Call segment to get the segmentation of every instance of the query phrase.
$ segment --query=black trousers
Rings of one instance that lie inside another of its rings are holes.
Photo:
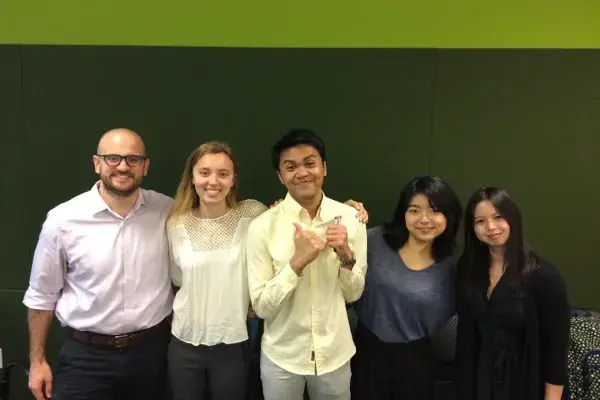
[[[432,400],[434,391],[434,366],[430,342],[427,338],[407,343],[387,343],[382,341],[363,325],[358,323],[354,336],[357,351],[351,362],[352,373],[351,382],[351,390],[352,400]]]
[[[172,336],[168,351],[168,367],[169,383],[173,400],[246,400],[249,394],[248,380],[249,370],[248,341],[232,344],[220,344],[212,346],[196,346],[184,342]]]
[[[52,400],[129,400],[134,399],[157,400],[165,400],[167,395],[166,385],[167,357],[167,348],[170,334],[167,324],[163,332],[158,332],[142,342],[127,348],[118,348],[94,345],[80,342],[74,339],[67,339],[59,354],[58,363],[53,388]]]

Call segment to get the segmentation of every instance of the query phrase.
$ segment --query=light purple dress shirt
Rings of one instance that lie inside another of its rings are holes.
[[[166,232],[166,221],[173,199],[155,191],[140,189],[140,195],[132,211],[124,218],[111,211],[100,195],[96,183],[92,189],[56,207],[49,212],[43,225],[35,252],[28,289],[25,294],[23,302],[29,309],[54,310],[61,324],[75,329],[104,334],[118,335],[151,327],[159,323],[171,313],[173,297],[169,272],[169,253]]]

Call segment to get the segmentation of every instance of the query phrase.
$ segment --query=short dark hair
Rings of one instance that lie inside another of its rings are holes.
[[[323,162],[326,162],[326,148],[323,139],[312,130],[303,128],[290,129],[283,137],[282,136],[279,140],[272,148],[271,153],[272,165],[275,170],[279,172],[279,166],[281,153],[287,149],[293,147],[300,145],[308,145],[314,147],[318,152]]]
[[[405,214],[413,197],[418,194],[422,194],[426,196],[431,207],[442,212],[447,222],[446,228],[442,234],[435,238],[432,247],[434,261],[440,261],[451,256],[456,243],[456,239],[462,216],[462,207],[457,196],[451,187],[445,182],[437,177],[425,176],[420,176],[412,179],[406,184],[400,195],[392,220],[384,225],[384,238],[387,244],[395,250],[400,249],[407,242],[409,235],[405,220]]]

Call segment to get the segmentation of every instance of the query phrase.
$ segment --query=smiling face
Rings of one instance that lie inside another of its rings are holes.
[[[442,212],[432,207],[429,203],[429,199],[424,194],[417,194],[413,196],[405,213],[405,223],[410,237],[419,242],[431,242],[445,231],[447,224],[446,218]]]
[[[144,157],[145,152],[144,145],[140,137],[136,134],[130,131],[123,129],[116,129],[105,134],[100,141],[97,153],[99,154],[93,156],[93,160],[95,172],[100,176],[101,183],[105,191],[113,196],[122,197],[127,197],[135,193],[142,183],[143,177],[147,174],[149,166],[149,160]]]
[[[227,202],[227,197],[230,193],[235,183],[235,178],[234,165],[231,159],[224,153],[217,153],[213,154],[209,153],[202,156],[197,162],[193,168],[192,175],[192,183],[199,198],[201,203],[208,206],[213,206],[223,204]]]
[[[473,228],[476,236],[480,241],[491,247],[501,247],[506,244],[510,235],[510,226],[506,220],[500,215],[498,211],[489,200],[483,200],[476,205],[474,213],[474,224]]]
[[[285,150],[280,154],[279,175],[280,181],[284,184],[293,198],[300,203],[309,202],[321,193],[324,178],[327,174],[326,164],[322,159],[317,149],[309,145],[298,145]]]

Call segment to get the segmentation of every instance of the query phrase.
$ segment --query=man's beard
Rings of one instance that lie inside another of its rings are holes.
[[[134,175],[126,174],[127,176],[132,177],[134,181],[130,188],[124,190],[116,188],[112,183],[111,180],[112,177],[118,175],[124,175],[119,173],[120,174],[112,174],[108,176],[102,176],[101,179],[104,188],[106,192],[113,196],[118,197],[128,197],[132,195],[139,187],[141,183],[141,179],[137,180]]]

